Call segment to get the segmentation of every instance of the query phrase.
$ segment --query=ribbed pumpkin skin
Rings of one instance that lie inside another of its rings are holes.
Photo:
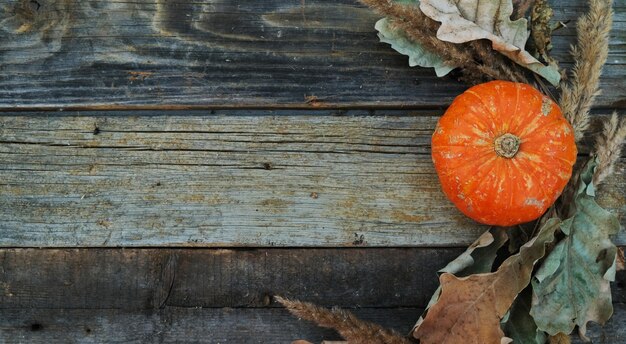
[[[492,225],[509,226],[531,221],[541,216],[558,197],[570,179],[577,152],[572,127],[562,115],[558,106],[551,100],[529,85],[504,81],[493,81],[472,87],[455,99],[444,115],[440,119],[432,138],[432,156],[444,193],[464,214],[479,222]],[[522,141],[516,154],[510,159],[495,152],[495,139],[507,133],[517,136]]]

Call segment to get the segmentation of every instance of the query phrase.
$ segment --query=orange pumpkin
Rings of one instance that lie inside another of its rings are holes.
[[[570,179],[577,152],[572,127],[563,116],[558,106],[550,99],[529,85],[504,81],[493,81],[472,87],[456,98],[438,123],[432,138],[432,156],[444,193],[464,214],[479,222],[492,225],[510,226],[534,220],[543,214],[558,197]]]

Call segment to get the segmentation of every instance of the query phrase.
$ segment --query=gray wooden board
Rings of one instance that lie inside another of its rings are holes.
[[[123,113],[96,113],[61,116],[44,113],[8,114],[0,118],[0,247],[232,246],[466,246],[487,228],[464,217],[441,192],[430,156],[430,138],[438,117],[420,112],[377,112],[373,115],[329,116],[290,110],[277,113],[263,112],[250,115],[219,111],[214,114],[204,111],[173,114],[150,112],[146,115]],[[626,161],[622,161],[600,195],[599,202],[615,212],[626,213]],[[623,231],[616,240],[620,244],[626,243],[626,235]]]
[[[168,306],[187,307],[258,307],[277,306],[270,299],[275,295],[300,299],[327,306],[358,307],[425,307],[438,283],[436,272],[465,250],[461,248],[371,248],[315,249],[92,249],[0,249],[0,309],[24,309],[32,308],[61,309],[120,309],[133,310],[159,308]],[[621,271],[612,285],[613,301],[620,303],[626,302],[626,273]]]
[[[287,344],[298,339],[309,339],[318,343],[322,340],[341,339],[334,331],[319,328],[312,324],[293,317],[283,309],[201,309],[167,308],[162,310],[142,312],[128,312],[112,310],[15,310],[3,312],[0,318],[0,341],[7,344],[20,343],[143,343],[282,343]],[[364,319],[407,333],[420,315],[422,309],[359,309],[354,312]]]
[[[282,343],[287,344],[297,339],[305,339],[317,344],[324,340],[340,340],[339,336],[334,332],[294,318],[283,309],[219,309],[169,308],[159,310],[140,312],[133,312],[114,310],[52,310],[32,309],[3,311],[0,315],[0,341],[7,344],[92,343],[233,343],[241,344],[254,343]],[[404,333],[408,332],[421,312],[421,309],[357,309],[353,311],[358,317]],[[603,327],[593,324],[589,326],[587,334],[594,344],[623,344],[626,340],[626,305],[616,304],[614,317]],[[573,343],[583,343],[578,337],[574,335]]]
[[[373,26],[379,16],[353,0],[262,1],[252,0],[225,1],[207,0],[68,1],[64,0],[31,1],[26,0],[3,0],[0,12],[0,109],[23,108],[111,108],[133,106],[254,106],[258,107],[309,106],[306,96],[317,96],[316,106],[400,106],[404,107],[445,106],[466,87],[452,77],[437,79],[431,69],[408,68],[407,57],[393,51],[388,44],[379,43]],[[602,81],[603,93],[597,101],[600,107],[626,107],[626,4],[616,0],[614,28],[611,38],[611,50]],[[567,28],[557,31],[553,40],[554,54],[565,67],[572,66],[568,50],[575,37],[574,20],[586,10],[586,0],[553,1],[556,20],[572,21]]]
[[[270,305],[272,295],[299,298],[325,305],[377,307],[425,306],[437,284],[436,271],[463,251],[463,249],[443,249],[352,248],[348,249],[62,249],[0,249],[0,309],[46,308],[103,309],[145,309],[169,306],[192,307],[264,307]]]

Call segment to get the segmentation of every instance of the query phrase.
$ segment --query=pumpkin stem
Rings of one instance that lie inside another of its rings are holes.
[[[518,137],[510,133],[506,133],[495,139],[494,143],[494,147],[495,151],[499,156],[507,158],[511,158],[515,156],[519,149],[521,141]]]

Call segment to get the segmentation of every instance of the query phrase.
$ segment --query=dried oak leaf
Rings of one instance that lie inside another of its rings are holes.
[[[507,258],[495,272],[474,274],[466,277],[457,277],[449,273],[443,273],[440,278],[441,288],[441,294],[438,302],[431,306],[423,321],[415,330],[413,334],[423,344],[435,343],[440,344],[473,343],[497,344],[510,343],[511,339],[506,337],[500,326],[500,322],[507,312],[518,295],[529,283],[534,264],[545,254],[545,245],[554,240],[554,234],[560,223],[559,219],[551,219],[542,227],[537,236],[521,247],[520,252]]]
[[[551,62],[553,61],[548,54],[552,47],[551,41],[552,29],[550,23],[554,13],[547,0],[537,0],[532,8],[531,15],[531,33],[536,51],[539,56],[543,56],[545,60]]]
[[[553,336],[560,332],[570,334],[575,326],[579,326],[579,334],[584,338],[587,322],[592,321],[602,324],[608,320],[613,312],[609,281],[615,281],[617,248],[610,240],[610,236],[618,233],[620,226],[617,216],[602,208],[595,201],[595,192],[592,180],[597,163],[592,159],[581,173],[577,192],[574,199],[574,206],[569,218],[561,223],[561,230],[566,236],[554,248],[535,275],[532,282],[534,292],[531,313],[540,329]]]
[[[482,39],[491,40],[493,49],[499,52],[520,65],[540,75],[554,85],[558,85],[561,77],[557,67],[551,65],[545,66],[528,52],[524,49],[529,36],[527,20],[523,18],[512,21],[510,17],[513,11],[512,0],[466,0],[462,1],[448,0],[421,0],[420,8],[425,15],[441,23],[437,36],[440,40],[455,43],[462,43]]]
[[[442,273],[449,273],[458,277],[462,277],[477,273],[484,273],[491,272],[493,264],[496,258],[497,251],[508,241],[507,228],[503,227],[493,227],[484,233],[468,247],[466,251],[437,272]],[[418,320],[413,330],[420,326],[428,309],[438,301],[441,293],[441,286],[439,286],[431,298],[426,308],[425,312]]]

